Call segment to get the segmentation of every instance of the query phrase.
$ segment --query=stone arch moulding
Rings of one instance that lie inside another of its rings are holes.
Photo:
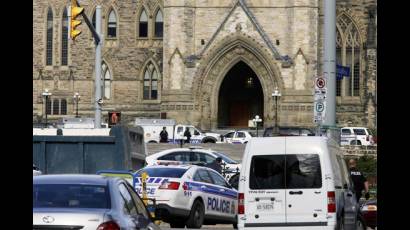
[[[195,103],[199,104],[201,109],[207,111],[201,111],[203,120],[211,119],[211,128],[215,128],[217,124],[218,110],[218,99],[220,87],[228,71],[236,64],[241,61],[247,64],[256,74],[261,83],[263,92],[264,110],[263,119],[268,123],[273,120],[271,113],[273,106],[271,95],[277,85],[282,92],[284,83],[283,83],[279,69],[272,55],[269,54],[258,48],[259,44],[255,42],[246,39],[237,37],[233,39],[227,39],[225,42],[221,42],[217,49],[211,49],[209,54],[204,56],[197,71],[193,88],[195,95]],[[208,126],[206,124],[202,126]]]

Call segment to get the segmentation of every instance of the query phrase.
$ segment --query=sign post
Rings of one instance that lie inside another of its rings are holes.
[[[320,133],[321,127],[325,118],[326,104],[327,83],[327,79],[324,77],[320,76],[315,78],[315,83],[314,104],[314,114],[313,119],[314,123],[316,123],[318,127],[318,133]]]

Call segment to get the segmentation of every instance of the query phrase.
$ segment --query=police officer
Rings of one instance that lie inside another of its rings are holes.
[[[166,127],[163,127],[163,129],[160,133],[160,142],[163,143],[167,143],[168,141],[168,132],[166,131]]]
[[[191,134],[188,127],[186,127],[186,129],[184,133],[184,137],[186,137],[186,142],[184,142],[189,144],[190,143],[191,135]]]
[[[222,168],[221,163],[222,165],[222,159],[221,157],[217,157],[213,162],[208,165],[209,168],[213,169],[219,173],[221,174],[222,172]]]
[[[362,190],[365,190],[365,196],[366,200],[368,200],[370,196],[369,193],[369,188],[367,179],[364,176],[357,168],[357,163],[355,159],[350,159],[349,162],[350,173],[353,183],[356,196],[358,203],[362,195]]]

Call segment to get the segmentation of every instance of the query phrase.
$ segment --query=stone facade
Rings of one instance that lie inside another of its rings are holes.
[[[321,64],[323,49],[323,4],[322,0],[149,0],[101,0],[97,1],[80,0],[90,20],[97,4],[102,4],[103,32],[107,34],[106,27],[109,12],[113,9],[117,17],[117,37],[104,39],[102,55],[111,73],[111,98],[104,101],[103,111],[115,110],[122,112],[122,120],[126,123],[132,122],[135,117],[160,117],[161,113],[180,122],[188,122],[206,129],[216,128],[218,121],[218,95],[221,84],[228,71],[239,61],[244,62],[253,69],[262,85],[264,110],[262,118],[265,126],[274,124],[275,117],[272,93],[277,86],[282,95],[279,102],[279,125],[313,126],[313,84],[314,77],[321,74],[322,68]],[[93,116],[94,84],[94,46],[91,34],[85,24],[80,25],[81,34],[75,42],[69,41],[68,66],[61,66],[61,26],[63,9],[71,1],[57,0],[35,0],[33,6],[33,120],[41,120],[44,113],[44,101],[41,94],[45,88],[53,93],[52,98],[63,98],[68,100],[68,115],[75,115],[75,106],[72,97],[75,92],[80,92],[79,112],[81,116]],[[362,42],[362,66],[360,76],[360,97],[338,98],[337,118],[339,125],[359,125],[376,127],[376,113],[377,45],[368,45],[368,39],[374,43],[376,35],[376,27],[372,20],[377,16],[375,0],[337,0],[338,15],[345,13],[351,17],[361,34]],[[160,74],[158,84],[158,98],[154,100],[143,100],[144,70],[149,63],[153,63]],[[46,18],[49,7],[53,10],[53,65],[46,67]],[[155,16],[159,9],[164,15],[164,38],[155,38],[153,32]],[[138,38],[139,17],[144,8],[148,15],[148,38]],[[61,115],[50,115],[48,119],[59,119]],[[103,112],[105,120],[108,112]]]

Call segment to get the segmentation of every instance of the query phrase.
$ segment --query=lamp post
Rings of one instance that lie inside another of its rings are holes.
[[[258,137],[258,123],[263,121],[262,120],[261,118],[260,120],[260,118],[257,114],[253,120],[252,120],[254,123],[256,127],[256,137]]]
[[[80,96],[78,92],[76,92],[73,97],[74,100],[76,104],[76,118],[77,118],[79,117],[78,112],[78,105],[80,100]]]
[[[275,102],[275,132],[278,133],[279,133],[278,126],[278,100],[280,96],[281,98],[281,93],[279,92],[278,87],[275,87],[274,93],[272,93],[272,97],[274,98]]]
[[[53,94],[49,92],[48,89],[45,89],[43,93],[42,94],[42,95],[45,99],[45,118],[46,120],[45,125],[46,129],[48,125],[48,119],[47,114],[48,116],[47,110],[47,106],[48,98]]]

